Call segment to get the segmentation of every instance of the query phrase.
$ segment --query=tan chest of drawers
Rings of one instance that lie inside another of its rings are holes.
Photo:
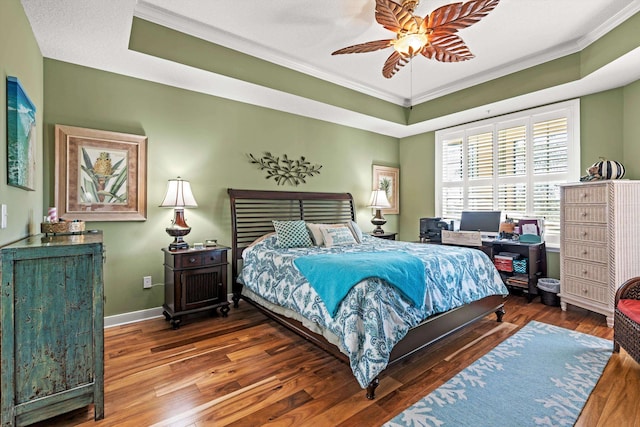
[[[637,219],[640,209],[640,181],[621,180],[619,181],[603,181],[565,185],[561,186],[561,244],[560,253],[561,287],[560,296],[562,310],[567,310],[567,303],[605,315],[609,327],[613,326],[614,299],[616,290],[627,279],[640,275],[640,223]]]

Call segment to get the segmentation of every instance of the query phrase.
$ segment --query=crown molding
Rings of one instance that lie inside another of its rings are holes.
[[[225,47],[320,79],[348,88],[373,97],[399,105],[403,105],[404,98],[391,92],[381,91],[366,85],[360,84],[352,80],[339,77],[327,71],[293,59],[285,53],[268,46],[262,45],[253,40],[248,39],[205,24],[199,21],[176,14],[164,8],[139,0],[134,8],[134,16],[166,27]]]
[[[283,52],[205,24],[201,22],[178,14],[142,0],[138,0],[134,10],[134,16],[172,29],[258,58],[362,93],[406,108],[444,96],[461,90],[575,53],[579,52],[640,11],[640,0],[635,0],[618,13],[584,36],[580,38],[534,56],[517,59],[506,65],[494,68],[478,74],[471,78],[464,79],[415,95],[410,99],[338,76],[327,71],[293,59]]]
[[[577,43],[580,50],[585,48],[608,33],[628,19],[640,11],[640,0],[635,0],[611,17],[586,35],[579,39]]]

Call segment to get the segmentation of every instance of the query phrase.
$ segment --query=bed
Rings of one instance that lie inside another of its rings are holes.
[[[304,221],[308,224],[353,224],[355,213],[353,198],[349,193],[333,193],[247,190],[229,189],[232,226],[232,291],[234,308],[242,300],[251,304],[271,318],[350,365],[356,379],[366,391],[366,397],[373,400],[382,370],[494,311],[500,323],[504,314],[504,299],[508,293],[497,272],[486,255],[481,250],[392,241],[361,234],[359,244],[337,245],[324,248],[306,247],[278,248],[278,236],[275,232],[273,220],[282,223]],[[370,278],[357,283],[334,309],[309,282],[313,280],[301,273],[301,262],[319,256],[339,258],[360,257],[374,254],[412,261],[421,260],[427,285],[423,291],[423,304],[417,304],[407,291],[380,278]],[[472,288],[459,291],[453,287],[458,279]],[[451,275],[458,270],[465,271],[464,277],[457,279]],[[465,266],[478,264],[472,271]]]

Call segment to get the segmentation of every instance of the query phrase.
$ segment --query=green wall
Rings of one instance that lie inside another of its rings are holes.
[[[423,134],[408,137],[401,140],[400,145],[401,180],[400,195],[401,206],[400,229],[400,239],[407,241],[419,241],[419,218],[434,216],[435,210],[435,175],[434,171],[435,159],[435,131]]]
[[[134,16],[128,49],[229,77],[300,96],[397,123],[406,123],[405,109],[392,103],[312,76],[235,50],[230,49]]]
[[[586,96],[580,98],[581,170],[584,171],[601,157],[622,162],[626,169],[625,179],[640,179],[640,167],[635,160],[640,157],[640,121],[637,117],[640,113],[640,80],[624,87]],[[400,239],[409,241],[418,239],[419,218],[435,215],[434,178],[435,131],[402,139],[400,143],[400,156],[402,184],[401,197]],[[548,276],[558,278],[560,273],[559,256],[558,252],[549,252],[548,257]]]
[[[623,88],[623,131],[622,135],[623,145],[623,151],[625,156],[625,160],[624,164],[629,174],[627,177],[640,178],[640,162],[637,161],[640,159],[640,80],[639,80]]]
[[[0,4],[0,68],[3,80],[0,84],[0,153],[0,203],[7,205],[8,221],[6,229],[0,229],[0,246],[38,232],[43,215],[43,181],[42,177],[43,163],[43,145],[42,134],[43,112],[43,76],[42,57],[21,4],[19,0],[2,0]],[[7,136],[6,79],[8,75],[18,78],[25,91],[36,107],[36,121],[37,131],[35,191],[30,191],[7,185]]]
[[[359,224],[364,231],[372,231],[371,210],[365,207],[370,194],[373,164],[399,166],[397,139],[172,87],[57,61],[44,59],[45,91],[45,143],[48,151],[45,204],[53,205],[54,177],[54,125],[59,124],[144,135],[148,136],[148,219],[143,222],[89,222],[88,227],[104,230],[107,259],[105,270],[106,315],[110,315],[157,307],[163,303],[163,286],[155,286],[150,290],[142,289],[142,277],[151,274],[155,285],[163,282],[163,258],[160,250],[173,240],[163,231],[172,218],[172,210],[157,207],[163,197],[168,179],[178,176],[189,179],[199,207],[186,210],[186,218],[193,231],[185,238],[189,242],[201,242],[208,238],[217,238],[220,244],[230,245],[230,211],[226,188],[351,192],[355,198]],[[278,186],[246,159],[248,153],[260,156],[266,151],[295,158],[305,156],[308,161],[322,165],[321,173],[298,187]],[[397,215],[387,215],[388,222],[384,229],[398,230]]]
[[[88,226],[104,230],[107,260],[105,266],[106,316],[161,306],[163,299],[162,248],[172,240],[164,231],[172,217],[172,211],[157,207],[163,196],[168,179],[180,176],[190,180],[200,207],[188,210],[186,215],[193,232],[186,239],[193,242],[215,237],[223,244],[229,244],[230,222],[226,187],[289,190],[264,179],[264,174],[247,161],[247,153],[260,155],[265,151],[292,157],[306,156],[309,161],[323,165],[321,174],[297,189],[305,191],[350,191],[356,199],[359,225],[366,231],[371,229],[371,211],[365,207],[371,186],[371,165],[400,166],[400,215],[388,215],[385,230],[400,231],[402,240],[417,240],[418,218],[434,214],[434,131],[400,140],[333,124],[48,59],[43,60],[19,0],[0,1],[0,66],[5,74],[18,77],[37,108],[38,135],[36,191],[26,191],[0,183],[0,202],[9,204],[9,228],[0,231],[0,245],[37,233],[44,207],[54,204],[54,124],[60,124],[145,135],[149,138],[148,155],[148,219],[141,222],[96,222]],[[627,169],[627,178],[640,179],[640,165],[630,162],[640,154],[640,122],[637,118],[640,110],[640,82],[635,82],[624,87],[581,98],[581,164],[583,170],[600,156],[623,161]],[[499,79],[485,86],[493,88],[497,85],[508,91],[484,90],[483,85],[415,107],[408,121],[412,123],[462,108],[460,96],[478,106],[509,93],[506,86],[522,88],[523,76],[535,71],[535,81],[543,87],[558,79],[572,80],[587,74],[636,47],[637,24],[640,15],[636,15],[618,29],[581,53]],[[404,114],[382,102],[375,105],[384,117]],[[558,277],[559,269],[557,254],[549,254],[550,277]],[[0,118],[0,132],[5,140],[0,149],[6,159],[6,110]],[[152,275],[155,287],[143,291],[141,282],[144,275]],[[300,90],[318,89],[300,76]],[[335,104],[349,102],[337,88]],[[2,83],[0,91],[6,100],[6,86]],[[6,177],[6,161],[2,173]],[[620,46],[613,50],[603,47]]]

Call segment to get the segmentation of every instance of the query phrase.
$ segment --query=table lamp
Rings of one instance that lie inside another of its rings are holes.
[[[391,206],[387,198],[385,190],[373,190],[371,196],[368,208],[369,207],[376,210],[375,216],[370,220],[376,227],[373,231],[374,234],[383,234],[384,232],[381,226],[387,222],[381,212],[381,209],[390,208]]]
[[[189,181],[184,180],[179,177],[176,179],[169,179],[166,194],[160,206],[161,207],[170,207],[174,208],[174,218],[171,226],[166,228],[166,233],[175,238],[169,246],[169,250],[174,251],[182,249],[188,249],[190,245],[182,239],[189,233],[191,229],[187,224],[184,217],[184,207],[197,207],[197,203],[192,193]]]

